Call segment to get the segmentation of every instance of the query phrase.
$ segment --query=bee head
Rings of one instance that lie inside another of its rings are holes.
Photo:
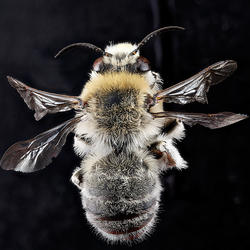
[[[144,73],[150,70],[150,64],[148,59],[139,55],[139,50],[136,50],[138,46],[127,42],[125,43],[111,44],[105,48],[104,55],[101,57],[97,58],[93,64],[93,71],[97,73],[116,72],[126,71],[132,73]],[[134,51],[134,53],[130,53]]]
[[[184,30],[184,28],[177,26],[168,26],[159,29],[152,32],[142,39],[140,43],[136,44],[126,43],[120,43],[113,45],[112,44],[108,46],[104,50],[92,44],[88,43],[75,43],[65,47],[56,54],[56,58],[62,54],[70,49],[77,47],[83,47],[91,49],[100,54],[102,55],[94,61],[93,65],[92,72],[97,73],[101,73],[126,71],[132,73],[137,73],[142,74],[150,71],[150,64],[148,59],[139,55],[139,51],[141,47],[145,45],[150,39],[166,31],[173,30]]]

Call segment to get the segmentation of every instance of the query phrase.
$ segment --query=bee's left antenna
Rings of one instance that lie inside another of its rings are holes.
[[[73,43],[75,44],[71,44],[65,47],[58,52],[55,56],[55,58],[57,58],[67,51],[73,48],[78,47],[82,47],[89,48],[93,50],[98,53],[102,54],[104,56],[109,56],[109,57],[113,55],[111,54],[106,52],[100,48],[92,44],[88,43]]]

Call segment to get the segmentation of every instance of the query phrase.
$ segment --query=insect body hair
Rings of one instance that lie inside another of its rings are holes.
[[[160,195],[162,188],[160,183],[158,170],[155,164],[157,161],[146,154],[142,152],[137,152],[131,153],[123,152],[118,155],[114,152],[96,161],[96,156],[88,156],[82,163],[84,167],[83,173],[83,180],[81,191],[83,207],[86,211],[87,218],[93,227],[105,237],[114,241],[123,241],[127,242],[133,238],[138,240],[142,239],[144,234],[148,234],[156,219],[160,200]]]
[[[157,144],[157,150],[168,150],[169,154],[174,153],[172,161],[180,168],[186,167],[185,162],[175,150],[172,139],[179,136],[185,130],[181,123],[177,123],[172,135],[161,132],[166,124],[166,119],[154,119],[149,112],[151,98],[161,87],[161,80],[159,75],[151,71],[140,74],[124,70],[101,73],[91,73],[90,79],[86,84],[80,96],[86,104],[82,119],[77,125],[75,131],[75,141],[74,146],[76,153],[83,157],[80,168],[75,171],[71,180],[80,188],[83,206],[86,212],[86,217],[97,233],[102,235],[107,241],[113,243],[117,242],[128,243],[141,241],[151,232],[156,220],[160,202],[160,196],[163,189],[160,183],[160,173],[166,170],[169,159],[165,156],[160,159],[155,157],[149,149],[151,145]],[[121,44],[114,48],[109,46],[108,51],[118,56],[120,47],[134,47],[128,44]],[[163,110],[163,106],[161,102],[152,109],[159,112]],[[164,148],[169,145],[169,149]]]

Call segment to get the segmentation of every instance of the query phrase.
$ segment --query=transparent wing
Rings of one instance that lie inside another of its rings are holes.
[[[197,74],[183,81],[164,90],[163,90],[156,94],[156,99],[159,100],[163,99],[165,102],[170,103],[185,104],[196,101],[203,103],[207,103],[207,98],[206,94],[209,90],[210,86],[218,84],[232,74],[237,68],[237,63],[232,60],[227,60],[225,61],[221,61],[214,64],[206,68]]]
[[[75,96],[71,96],[56,94],[38,90],[30,87],[19,81],[13,78],[8,76],[7,79],[11,86],[16,89],[30,109],[35,111],[34,117],[38,121],[48,113],[54,113],[68,111],[72,109],[78,109],[82,108],[82,103],[81,99]]]
[[[80,121],[80,117],[76,117],[71,119],[56,127],[44,132],[29,140],[18,142],[13,145],[7,149],[2,158],[0,162],[1,167],[6,170],[12,170],[24,172],[32,172],[37,171],[44,168],[51,163],[53,158],[57,157],[66,141],[67,135],[74,130],[76,124]]]
[[[192,126],[198,124],[207,127],[211,129],[215,129],[227,126],[233,124],[249,117],[247,115],[237,114],[229,112],[223,112],[214,114],[192,113],[175,112],[167,111],[163,111],[165,112],[153,113],[152,114],[153,116],[157,118],[164,118],[162,117],[178,119],[182,121],[184,123],[190,126]]]

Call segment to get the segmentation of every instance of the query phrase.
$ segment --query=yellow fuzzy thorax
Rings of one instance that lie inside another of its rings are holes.
[[[114,72],[110,73],[106,73],[101,75],[101,74],[93,78],[87,82],[80,96],[85,102],[98,93],[105,92],[107,92],[114,89],[133,89],[137,90],[141,93],[146,93],[151,94],[151,89],[148,84],[145,78],[142,76],[138,74],[133,74],[126,72]]]

